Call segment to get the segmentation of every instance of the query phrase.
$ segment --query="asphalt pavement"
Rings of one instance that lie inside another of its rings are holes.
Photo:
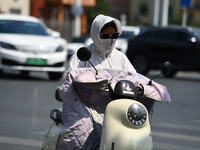
[[[61,103],[55,101],[54,96],[55,88],[62,84],[62,79],[58,81],[50,81],[45,73],[31,73],[30,77],[24,79],[17,73],[6,72],[0,78],[0,112],[1,116],[0,123],[0,150],[36,150],[41,149],[43,140],[45,133],[53,122],[49,117],[49,113],[52,108],[62,107]],[[152,123],[152,135],[154,143],[154,150],[200,150],[200,116],[199,118],[200,111],[199,107],[200,103],[200,74],[192,72],[189,73],[181,72],[174,78],[161,78],[154,80],[166,86],[171,96],[172,103],[156,103]],[[148,77],[152,77],[156,73],[152,71]]]

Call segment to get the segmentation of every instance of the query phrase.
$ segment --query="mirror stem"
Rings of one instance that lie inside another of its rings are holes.
[[[162,72],[160,73],[154,77],[150,79],[149,83],[148,84],[148,85],[152,85],[152,80],[156,78],[162,74]]]
[[[97,70],[91,62],[92,61],[88,60],[91,66],[95,69],[96,73],[96,75],[98,75],[98,71]]]

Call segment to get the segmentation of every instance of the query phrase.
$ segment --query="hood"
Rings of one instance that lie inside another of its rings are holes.
[[[50,36],[46,36],[30,35],[24,35],[18,34],[20,35],[14,34],[1,34],[0,38],[0,42],[5,42],[14,45],[17,49],[25,51],[31,51],[37,49],[43,50],[43,52],[48,51],[55,51],[58,46],[62,44],[59,42],[54,38]]]
[[[99,34],[101,30],[105,24],[112,21],[116,24],[117,30],[117,31],[120,35],[122,32],[121,28],[121,24],[119,20],[116,19],[109,16],[106,16],[101,14],[97,16],[96,17],[93,22],[91,26],[90,33],[90,35],[93,41],[94,49],[96,52],[102,55],[106,55],[103,53],[107,53],[102,50],[103,48],[103,40],[101,39],[100,38]]]

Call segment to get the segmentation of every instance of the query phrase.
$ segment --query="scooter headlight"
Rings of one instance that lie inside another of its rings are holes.
[[[133,126],[138,128],[139,126],[139,128],[145,125],[147,121],[147,114],[148,116],[146,108],[141,104],[137,103],[135,103],[131,105],[128,109],[127,114],[127,118],[130,124],[133,125]]]

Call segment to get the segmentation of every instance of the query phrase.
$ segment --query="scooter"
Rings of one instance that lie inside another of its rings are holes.
[[[144,95],[146,89],[141,85],[136,86],[131,82],[127,80],[121,80],[115,85],[114,90],[109,82],[108,84],[108,88],[110,95],[113,100],[107,105],[104,117],[103,125],[99,150],[151,150],[153,147],[153,143],[151,134],[151,130],[148,111],[144,105],[140,102],[140,98],[149,98]],[[62,117],[62,107],[57,109],[53,109],[50,113],[50,117],[54,122],[49,129],[45,135],[44,142],[43,140],[42,150],[55,150],[59,136],[63,128]],[[78,58],[82,61],[89,61],[91,54],[87,49],[83,48],[77,52]],[[151,86],[152,84],[152,80],[163,74],[164,75],[170,72],[171,68],[170,62],[165,62],[162,71],[156,76],[149,80],[148,85]],[[60,86],[56,88],[55,96],[58,101],[62,102],[63,98],[62,93],[62,87]],[[150,100],[160,101],[159,100],[149,97]],[[98,73],[95,67],[91,64],[97,72]]]

